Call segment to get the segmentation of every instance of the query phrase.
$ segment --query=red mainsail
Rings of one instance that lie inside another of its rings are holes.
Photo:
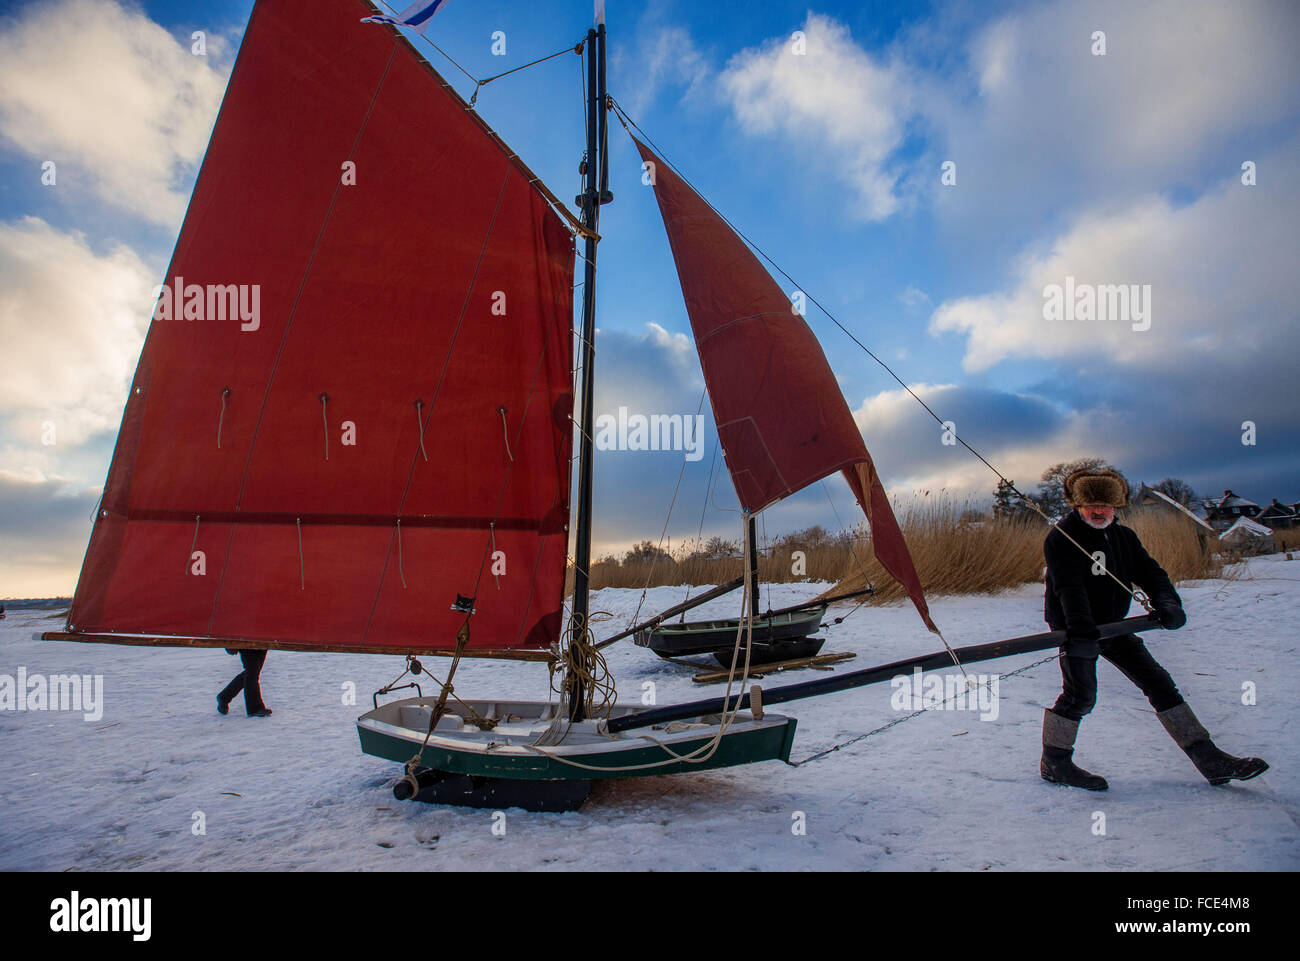
[[[888,572],[906,589],[928,629],[935,630],[914,565],[870,455],[817,340],[773,278],[726,222],[639,139],[636,143],[645,162],[654,164],[654,190],[671,246],[726,461],[741,505],[754,513],[838,470],[843,472],[870,523],[874,553]]]
[[[331,650],[432,652],[452,649],[466,613],[452,609],[460,595],[474,600],[468,655],[546,649],[560,633],[567,538],[572,395],[572,237],[527,170],[394,28],[359,21],[379,11],[364,0],[259,0],[249,23],[139,362],[69,620],[75,635],[165,635],[161,641]]]

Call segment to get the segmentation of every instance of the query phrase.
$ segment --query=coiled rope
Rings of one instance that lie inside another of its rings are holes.
[[[716,733],[705,743],[685,754],[678,754],[660,740],[648,734],[639,735],[639,739],[649,741],[671,756],[667,759],[634,765],[616,766],[588,765],[559,755],[543,746],[550,729],[533,742],[523,746],[550,759],[579,769],[608,772],[625,772],[651,769],[682,763],[701,764],[712,757],[739,713],[742,694],[737,692],[735,706],[722,712]],[[740,684],[742,692],[749,678],[753,625],[750,603],[751,592],[754,588],[752,572],[746,567],[742,613],[737,632],[723,705],[730,703],[742,638],[746,639],[744,663]],[[748,556],[749,540],[748,511],[745,515],[745,549]]]

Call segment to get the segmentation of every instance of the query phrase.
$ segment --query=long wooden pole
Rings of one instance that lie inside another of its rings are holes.
[[[639,631],[657,626],[665,620],[671,617],[735,590],[743,585],[744,580],[743,575],[725,584],[718,586],[703,594],[665,610],[645,621],[602,641],[596,645],[599,650]]]
[[[943,668],[952,664],[951,652],[945,650],[880,666],[797,684],[762,690],[762,703],[767,705],[827,694],[885,681],[919,667],[923,670]],[[749,693],[736,699],[714,698],[648,710],[610,720],[606,727],[611,734],[670,721],[749,708]],[[1065,631],[1061,630],[960,648],[954,650],[964,664],[1058,647],[1065,642]],[[1101,638],[1109,638],[1161,627],[1151,615],[1140,615],[1100,626]]]

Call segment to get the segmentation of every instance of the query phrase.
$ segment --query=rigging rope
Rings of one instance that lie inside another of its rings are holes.
[[[423,403],[422,399],[418,399],[413,403],[417,414],[417,422],[419,445],[420,452],[424,460],[428,461],[427,452],[424,445],[424,436],[425,430],[422,412]]]
[[[329,458],[328,450],[329,431],[327,413],[327,405],[328,397],[326,393],[322,392],[319,396],[322,406],[322,413],[324,429],[324,458],[327,462]]]
[[[190,571],[194,553],[196,549],[200,519],[200,515],[196,515],[196,522],[191,551],[186,562],[186,574]]]
[[[305,590],[305,567],[303,555],[301,528],[301,519],[299,516],[296,521],[300,566],[300,590]]]
[[[697,541],[702,545],[702,533],[703,525],[708,506],[709,498],[713,483],[714,471],[716,466],[717,456],[720,445],[720,438],[715,438],[715,442],[705,494],[702,505],[700,521],[697,533]],[[679,617],[679,623],[684,623],[686,610],[683,610]],[[687,592],[684,601],[689,601],[691,585],[687,585]]]
[[[660,761],[624,766],[597,766],[584,764],[556,754],[542,747],[555,724],[533,742],[524,746],[548,758],[580,769],[610,772],[621,772],[651,769],[681,763],[702,763],[712,757],[741,709],[742,693],[749,676],[752,645],[753,620],[750,602],[751,592],[754,587],[750,571],[746,565],[742,615],[738,623],[737,634],[728,676],[728,682],[717,731],[707,742],[684,754],[678,754],[653,736],[644,734],[638,736],[663,749],[671,757]],[[741,691],[737,693],[734,708],[727,709],[735,679],[735,675],[742,637],[746,638],[744,665],[740,683]],[[749,537],[748,512],[745,512],[745,550],[748,557]]]
[[[226,407],[226,401],[231,392],[231,388],[227,386],[223,388],[221,398],[222,404],[220,413],[217,436],[217,448],[221,449],[221,439],[222,429]]]
[[[574,45],[566,47],[555,53],[481,80],[477,78],[458,62],[448,54],[424,33],[417,31],[417,35],[454,66],[471,81],[475,84],[475,90],[469,102],[473,107],[480,88],[496,80],[571,52],[581,55],[585,45],[585,39]],[[384,0],[380,0],[395,16],[400,16],[395,8]],[[390,24],[396,28],[398,24]]]
[[[399,517],[396,523],[396,531],[398,558],[399,574],[403,588],[407,587],[404,571],[402,548],[401,523],[401,518]]]
[[[511,451],[508,434],[508,426],[506,418],[506,408],[502,406],[497,408],[498,412],[501,416],[503,427],[503,437],[505,444],[506,451],[509,461],[513,462],[514,459]]]
[[[672,496],[656,551],[651,557],[651,561],[636,610],[632,618],[628,623],[628,627],[637,624],[659,556],[662,552],[663,545],[684,474],[689,450],[684,450],[681,467]],[[700,416],[707,391],[706,387],[702,392],[697,408],[696,416]]]
[[[408,774],[414,771],[420,765],[424,751],[435,728],[444,713],[448,696],[453,696],[452,679],[470,639],[470,619],[474,613],[472,604],[473,598],[477,597],[488,559],[495,548],[495,525],[500,517],[511,475],[515,463],[512,455],[505,464],[503,476],[481,557],[479,567],[470,599],[471,603],[466,606],[464,619],[456,637],[457,642],[448,671],[446,683],[440,682],[430,674],[431,679],[442,685],[439,697],[431,713],[428,729],[419,750],[407,763]],[[544,370],[546,357],[550,346],[549,333],[542,349],[539,353],[533,376],[530,382],[519,423],[516,441],[517,446],[527,423],[529,410]],[[443,363],[430,412],[430,421],[433,414],[433,406],[440,395],[442,383],[448,369],[469,300],[468,291],[457,326],[457,336],[453,336]],[[501,410],[507,450],[509,451],[508,427],[505,421],[504,406]],[[415,463],[413,459],[411,473],[408,477],[408,491],[414,471]],[[484,246],[480,252],[480,267],[487,242],[485,238]],[[472,715],[474,710],[466,704]],[[475,280],[479,267],[475,268]],[[492,220],[495,224],[495,212]],[[403,505],[406,496],[404,492]]]
[[[573,46],[564,48],[555,53],[538,59],[531,62],[482,80],[476,80],[475,90],[469,102],[471,106],[475,104],[479,90],[484,86],[498,79],[561,56],[571,52],[581,56],[585,45],[585,40]]]
[[[927,706],[898,718],[876,729],[853,737],[829,748],[798,761],[784,761],[788,766],[797,767],[820,759],[867,738],[884,732],[906,721],[938,708],[958,697],[969,696],[967,691],[955,693],[942,701]],[[1009,673],[995,676],[999,680],[1021,674],[1033,668],[1060,658],[1063,652],[1058,652]],[[968,691],[973,690],[973,686],[968,686]]]
[[[610,97],[609,102],[626,130],[629,125],[637,130],[682,180],[689,187],[695,192],[709,209],[715,214],[776,271],[811,301],[837,327],[878,364],[950,434],[964,447],[995,473],[1008,488],[1084,554],[1091,558],[1092,554],[1060,527],[1060,521],[1053,522],[1034,501],[1022,492],[993,465],[953,430],[949,430],[944,420],[931,408],[881,359],[836,318],[823,304],[810,294],[762,249],[723,214],[704,196],[614,99]],[[1106,567],[1104,571],[1150,614],[1153,609],[1144,591],[1133,589]],[[952,652],[945,639],[944,644]]]

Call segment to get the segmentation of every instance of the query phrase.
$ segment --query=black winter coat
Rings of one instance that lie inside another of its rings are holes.
[[[1107,574],[1093,574],[1093,554],[1100,550],[1104,556],[1106,569],[1126,585],[1142,587],[1157,608],[1164,604],[1181,605],[1181,600],[1166,573],[1144,548],[1134,530],[1115,522],[1100,531],[1088,525],[1076,511],[1072,511],[1045,539],[1044,550],[1046,565],[1045,620],[1054,631],[1064,629],[1068,632],[1067,653],[1076,656],[1095,656],[1099,653],[1096,625],[1120,620],[1128,615],[1132,597]],[[1087,550],[1088,556],[1063,536],[1062,529]]]

